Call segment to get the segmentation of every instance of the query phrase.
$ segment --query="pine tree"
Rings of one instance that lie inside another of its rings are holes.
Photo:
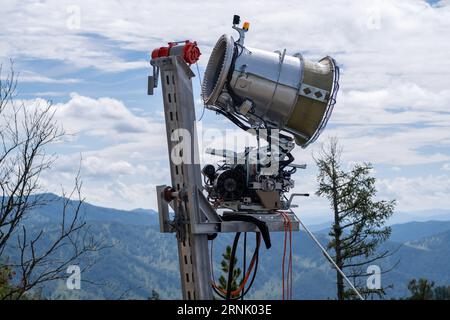
[[[408,290],[410,291],[411,295],[408,299],[409,300],[432,300],[434,296],[433,292],[435,283],[431,281],[431,282],[426,279],[421,278],[421,279],[416,280],[416,279],[411,280],[408,284]]]
[[[395,200],[389,201],[376,201],[375,178],[371,176],[372,165],[368,163],[356,164],[349,170],[344,170],[341,159],[342,150],[336,138],[331,138],[328,145],[324,146],[319,154],[313,157],[319,170],[318,179],[319,186],[316,195],[326,198],[329,202],[333,216],[333,224],[329,234],[331,238],[327,248],[334,252],[334,259],[339,268],[344,271],[349,278],[353,279],[355,285],[358,286],[358,280],[368,276],[366,270],[367,266],[390,255],[389,251],[378,252],[379,245],[390,237],[391,228],[385,226],[385,222],[393,213],[395,205]],[[341,274],[336,271],[337,283],[337,299],[342,300],[354,297],[352,291],[347,291]],[[367,291],[367,287],[361,286],[362,291],[368,294],[373,293],[384,294],[383,288],[374,292]]]
[[[222,254],[223,259],[221,263],[221,269],[223,273],[224,274],[220,276],[219,281],[219,288],[220,288],[226,291],[227,290],[227,286],[229,270],[231,257],[231,247],[227,246],[225,251],[226,252]],[[237,290],[240,285],[242,281],[241,280],[238,284],[238,280],[241,274],[241,270],[240,268],[236,268],[236,265],[238,261],[237,257],[234,258],[233,269],[231,291]],[[233,298],[236,295],[232,295]]]
[[[0,300],[9,293],[12,289],[10,282],[13,276],[13,272],[9,267],[0,265]]]
[[[450,300],[450,286],[439,286],[434,288],[434,299],[437,300]]]
[[[435,286],[435,282],[428,280],[424,278],[414,279],[410,280],[407,287],[410,292],[410,296],[406,297],[407,300],[450,300],[450,286]]]
[[[148,300],[160,300],[160,296],[158,292],[157,291],[153,289],[151,292],[151,294],[148,298]]]

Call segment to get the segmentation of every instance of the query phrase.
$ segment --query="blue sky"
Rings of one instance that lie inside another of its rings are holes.
[[[310,168],[296,175],[297,191],[314,193],[315,187],[315,170],[311,156],[329,136],[339,136],[344,147],[343,159],[348,166],[357,161],[371,161],[374,165],[381,198],[398,199],[398,211],[409,212],[450,208],[450,40],[450,2],[413,0],[381,1],[253,1],[170,1],[139,2],[135,1],[2,1],[1,14],[9,18],[0,20],[0,60],[5,66],[12,57],[16,70],[20,73],[19,94],[31,109],[39,99],[51,99],[57,111],[57,119],[71,135],[65,142],[52,147],[60,155],[52,171],[43,178],[43,187],[57,193],[62,186],[70,187],[81,156],[84,191],[88,201],[105,206],[129,209],[139,207],[156,208],[154,186],[169,183],[168,161],[160,91],[150,97],[146,95],[146,76],[151,72],[148,61],[151,50],[169,41],[189,39],[197,41],[203,54],[198,64],[202,73],[214,43],[222,33],[234,33],[230,26],[233,14],[238,13],[252,24],[246,38],[247,45],[268,50],[286,49],[289,54],[299,52],[312,61],[327,55],[333,56],[341,67],[341,89],[335,111],[326,130],[317,142],[305,150],[295,150],[296,161],[307,163]],[[245,135],[224,120],[207,111],[201,124],[206,133],[203,144],[217,144],[209,129],[229,129],[239,137]],[[302,201],[301,213],[310,218],[327,216],[327,204],[315,196]],[[201,113],[198,78],[193,78],[197,113]]]

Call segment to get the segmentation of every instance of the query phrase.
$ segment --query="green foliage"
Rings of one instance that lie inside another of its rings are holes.
[[[43,299],[40,292],[30,293],[21,293],[20,288],[12,284],[15,273],[9,266],[4,265],[0,265],[0,300],[15,300],[19,299],[22,300],[39,299]]]
[[[224,274],[220,276],[219,281],[219,287],[224,290],[227,290],[227,282],[229,271],[231,259],[231,247],[227,246],[225,251],[226,252],[222,254],[223,259],[221,262],[221,269]],[[232,280],[231,287],[231,291],[235,290],[241,285],[242,281],[243,280],[241,280],[238,285],[238,280],[241,274],[241,270],[240,268],[236,268],[236,265],[238,261],[237,257],[234,258],[233,267]]]
[[[13,288],[10,283],[14,275],[12,271],[9,267],[4,266],[0,266],[0,300],[7,296],[13,289]]]
[[[411,280],[408,284],[408,289],[412,295],[407,299],[412,300],[432,300],[433,298],[433,288],[435,284],[433,281],[429,281],[425,279],[421,278],[417,280],[415,279]]]
[[[160,296],[158,292],[153,289],[151,293],[151,296],[147,299],[150,300],[160,300]]]
[[[82,283],[81,290],[68,290],[64,279],[43,285],[43,296],[50,299],[147,299],[152,296],[152,288],[160,295],[160,299],[181,299],[180,280],[176,238],[171,234],[160,234],[157,216],[97,207],[85,203],[85,210],[91,231],[100,237],[108,240],[112,247],[95,254],[100,257],[99,261],[92,269],[82,273]],[[404,238],[409,239],[411,245],[401,247],[395,254],[395,258],[391,256],[387,260],[399,258],[401,262],[393,273],[383,274],[382,285],[394,283],[395,287],[387,292],[389,297],[396,298],[408,296],[407,284],[410,279],[422,277],[441,283],[450,283],[450,275],[447,268],[450,263],[450,227],[447,232],[436,227],[443,222],[435,222],[436,225],[423,225],[429,232],[425,235],[419,225],[413,229],[407,225],[401,232]],[[325,299],[331,296],[336,286],[331,267],[325,264],[323,256],[306,234],[301,231],[293,234],[293,242],[299,245],[293,253],[294,265],[294,298],[299,299]],[[280,275],[282,246],[275,245],[260,255],[257,278],[249,295],[249,299],[278,299],[281,291]],[[39,208],[26,220],[30,233],[38,232],[44,228],[49,231],[43,236],[42,248],[46,248],[57,232],[59,206],[55,200],[48,205]],[[215,240],[214,247],[219,252],[224,253],[226,248],[233,240],[233,234],[225,234]],[[11,257],[12,262],[20,257],[14,247],[6,248],[4,255]],[[394,251],[399,245],[388,240],[379,249]],[[271,240],[275,244],[284,242],[284,233],[274,233]],[[317,232],[316,235],[322,244],[328,243],[326,233]],[[217,278],[223,273],[218,262]],[[242,259],[240,255],[236,266],[241,266]],[[399,229],[392,227],[393,233]],[[436,229],[436,234],[431,232]]]
[[[409,300],[450,300],[450,286],[439,286],[435,287],[435,282],[422,278],[418,279],[412,279],[408,284],[408,289],[410,292],[410,296],[406,298]]]
[[[323,148],[319,156],[314,158],[319,171],[317,178],[319,185],[316,195],[325,198],[329,201],[334,221],[329,234],[331,238],[328,244],[328,248],[334,251],[334,260],[341,269],[350,269],[350,276],[354,279],[366,276],[365,271],[363,267],[370,263],[388,256],[388,252],[377,253],[380,244],[388,239],[392,228],[385,226],[386,220],[394,213],[395,201],[375,200],[377,193],[375,185],[376,179],[370,174],[373,168],[370,163],[362,163],[356,164],[347,171],[342,168],[341,156],[342,150],[338,143],[337,139],[331,139],[329,145]],[[344,299],[348,297],[348,293],[346,294],[342,276],[337,272],[337,285],[338,299]]]
[[[450,286],[437,286],[439,287],[435,287],[433,291],[433,298],[436,300],[450,300]]]
[[[370,289],[366,287],[362,286],[358,286],[358,292],[363,296],[365,300],[384,299],[387,295],[387,290],[389,289],[393,289],[394,285],[389,285],[385,287],[381,287],[380,289]],[[355,292],[351,289],[348,289],[344,291],[344,300],[358,300],[360,299]]]

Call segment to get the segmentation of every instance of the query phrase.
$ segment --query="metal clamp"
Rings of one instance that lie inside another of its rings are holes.
[[[153,74],[152,76],[148,76],[148,95],[153,95],[154,91],[154,88],[157,88],[158,84],[159,72],[159,67],[153,64],[151,60],[150,64],[152,65],[153,70]]]

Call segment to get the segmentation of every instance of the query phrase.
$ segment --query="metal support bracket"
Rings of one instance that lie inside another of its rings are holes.
[[[260,232],[254,223],[239,221],[222,221],[215,223],[200,223],[193,226],[193,232],[197,234],[209,234],[219,232],[224,233],[247,232]],[[250,213],[246,212],[241,214],[251,216],[263,222],[265,222],[268,228],[269,232],[279,232],[285,230],[285,223],[283,218],[280,214],[274,213],[270,214],[266,213]],[[294,213],[286,212],[290,219],[292,227],[292,231],[299,231],[299,224],[298,219]]]
[[[198,198],[195,192],[189,192],[188,186],[201,186],[201,177],[198,153],[197,140],[195,129],[195,106],[192,91],[192,78],[194,74],[184,60],[178,56],[169,56],[152,60],[153,72],[160,72],[163,98],[168,149],[170,158],[173,148],[180,144],[175,138],[174,132],[181,129],[190,133],[191,140],[186,147],[190,149],[190,159],[185,163],[177,163],[170,160],[171,184],[177,199],[169,200],[176,216],[173,222],[169,220],[169,203],[162,193],[166,186],[160,186],[156,188],[157,193],[161,232],[177,232],[181,285],[184,299],[191,300],[195,299],[206,300],[212,299],[212,291],[210,285],[211,275],[210,271],[207,235],[192,233],[192,224],[206,221],[198,209]]]
[[[170,222],[169,213],[169,204],[168,202],[164,200],[163,194],[164,190],[168,187],[165,185],[156,186],[157,199],[158,207],[159,218],[160,230],[161,233],[168,233],[175,232],[175,230],[171,224]]]
[[[191,223],[191,229],[194,234],[209,234],[221,232],[222,233],[245,232],[259,232],[258,228],[253,223],[241,221],[223,221],[221,217],[208,201],[201,191],[197,187],[192,187],[189,191],[192,195],[198,199],[198,209],[206,220],[204,222],[196,223]],[[270,232],[277,232],[285,230],[284,220],[282,216],[278,213],[257,212],[253,213],[243,212],[224,212],[224,214],[238,214],[252,217],[266,224]],[[177,231],[174,225],[174,221],[169,218],[169,203],[163,198],[163,192],[167,185],[157,186],[158,204],[160,223],[160,232],[165,233],[172,233]],[[286,212],[290,219],[293,231],[299,231],[299,224],[297,216],[290,212]],[[289,200],[289,205],[292,201],[292,197],[303,195],[306,194],[293,194]]]
[[[227,217],[219,215],[217,211],[211,204],[202,192],[202,185],[195,125],[195,107],[192,92],[192,78],[194,74],[185,61],[176,56],[158,58],[152,61],[154,75],[149,80],[149,93],[157,84],[158,71],[160,74],[164,105],[164,109],[169,157],[180,141],[176,139],[175,130],[182,129],[189,132],[191,136],[191,140],[189,144],[191,157],[188,162],[177,163],[170,161],[171,182],[172,188],[162,185],[156,187],[160,225],[160,231],[164,233],[176,233],[178,246],[181,282],[184,299],[213,299],[210,283],[211,275],[208,247],[208,235],[221,232],[262,232],[256,225],[264,224],[263,232],[286,231],[286,223],[281,213],[255,212],[223,212]],[[293,213],[285,212],[290,219],[292,231],[299,231],[299,220]],[[170,219],[169,205],[173,210],[176,217],[172,220]],[[233,214],[238,214],[243,221],[233,221]]]

